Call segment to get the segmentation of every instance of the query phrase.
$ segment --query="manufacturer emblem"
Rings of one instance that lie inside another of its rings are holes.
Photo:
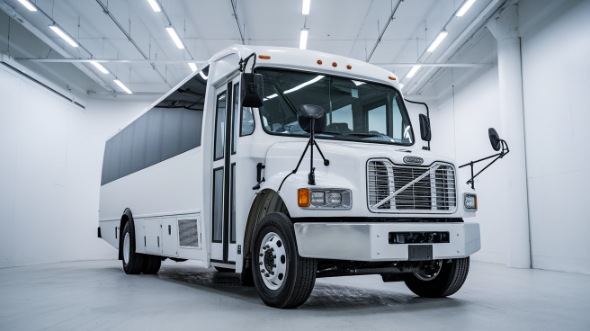
[[[403,159],[404,162],[410,164],[422,164],[424,161],[421,157],[407,156],[406,155]]]

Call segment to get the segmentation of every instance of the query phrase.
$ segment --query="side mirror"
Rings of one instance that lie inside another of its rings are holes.
[[[497,132],[494,128],[489,128],[488,131],[489,139],[493,149],[496,151],[499,151],[501,147],[501,140]]]
[[[324,131],[326,127],[327,122],[326,117],[326,112],[321,106],[309,104],[304,104],[299,107],[298,112],[298,122],[302,129],[307,132],[310,133],[312,126],[314,133],[320,133]],[[311,122],[314,121],[314,123]]]
[[[243,73],[241,79],[241,99],[243,107],[261,107],[263,104],[263,77],[261,74],[247,73]]]
[[[420,114],[419,116],[420,130],[422,140],[427,141],[431,141],[431,129],[430,122],[429,118],[425,115],[424,114]]]

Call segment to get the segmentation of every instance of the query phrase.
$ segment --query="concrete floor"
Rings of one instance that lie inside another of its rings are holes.
[[[405,330],[590,330],[590,276],[538,270],[509,269],[500,265],[473,263],[466,283],[458,293],[447,299],[420,299],[408,291],[402,283],[383,283],[379,276],[363,276],[320,279],[307,303],[296,310],[282,310],[270,308],[264,305],[253,288],[237,286],[232,274],[217,273],[211,269],[203,269],[189,263],[166,262],[157,276],[129,276],[124,274],[119,261],[90,261],[65,263],[0,269],[0,330],[36,330],[40,329],[63,330],[232,330],[372,330],[384,329]]]

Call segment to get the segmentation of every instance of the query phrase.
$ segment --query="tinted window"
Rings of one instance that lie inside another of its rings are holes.
[[[182,110],[180,109],[168,109],[163,112],[162,144],[161,156],[161,160],[164,160],[174,156],[180,154],[180,133]]]
[[[196,146],[200,146],[201,134],[201,125],[203,114],[203,112],[199,111],[184,111],[182,114],[181,130],[180,135],[180,152],[182,153],[186,151],[191,149]]]
[[[213,196],[213,227],[212,238],[213,242],[222,242],[222,237],[223,207],[223,188],[224,168],[220,168],[215,170],[214,169],[213,180],[213,185],[214,189]]]
[[[131,172],[135,172],[140,170],[145,167],[145,145],[147,129],[147,117],[142,115],[139,119],[134,122],[133,139],[132,143],[131,158]]]
[[[110,139],[106,143],[103,163],[102,180],[103,185],[110,182],[200,146],[204,105],[206,90],[208,68],[204,68],[204,75],[198,74],[146,113]]]
[[[150,166],[157,163],[161,161],[161,140],[162,118],[163,112],[157,109],[153,109],[143,116],[147,116],[147,131],[145,144],[146,144],[145,151],[146,149],[146,162],[145,167]]]
[[[132,124],[125,128],[121,133],[121,143],[119,173],[123,176],[131,172],[132,141],[133,139],[134,124]]]
[[[223,158],[224,154],[225,138],[225,130],[226,110],[226,106],[227,100],[225,91],[222,94],[218,95],[217,100],[216,113],[215,130],[214,153],[214,160],[218,160]]]

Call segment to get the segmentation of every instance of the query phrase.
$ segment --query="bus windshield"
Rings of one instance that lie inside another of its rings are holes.
[[[408,145],[412,145],[414,141],[413,131],[400,93],[392,87],[369,82],[359,81],[348,78],[298,71],[258,68],[256,72],[262,74],[264,78],[264,102],[261,111],[264,130],[268,133],[276,135],[294,135],[308,136],[308,133],[302,130],[297,121],[297,109],[303,104],[313,104],[321,106],[326,110],[327,126],[323,133],[316,136],[320,138],[335,139],[341,140]]]

